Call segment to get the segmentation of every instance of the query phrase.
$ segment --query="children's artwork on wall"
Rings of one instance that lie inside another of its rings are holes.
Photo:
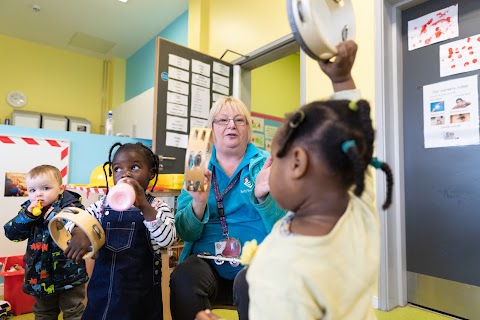
[[[26,173],[14,172],[5,172],[5,184],[4,197],[27,197],[28,193],[25,181]]]
[[[251,126],[253,131],[256,132],[263,132],[264,130],[264,119],[260,117],[252,116],[252,122]]]
[[[284,119],[268,115],[252,112],[252,130],[253,130],[251,142],[258,148],[263,149],[267,151],[271,151],[271,142],[278,128],[282,123]]]
[[[265,149],[265,135],[262,133],[257,132],[253,132],[252,134],[252,138],[251,139],[253,144],[258,148]]]
[[[458,17],[458,3],[449,7],[431,13],[410,21],[408,21],[408,47],[409,51],[413,50],[439,42],[459,36]]]
[[[476,70],[480,69],[480,33],[466,38],[445,44],[440,46],[439,50],[440,60],[440,76],[443,77]]]

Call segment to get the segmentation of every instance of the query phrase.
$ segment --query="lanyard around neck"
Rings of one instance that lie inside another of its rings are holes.
[[[226,217],[224,213],[223,198],[225,194],[229,192],[240,178],[240,172],[235,176],[233,180],[229,183],[227,187],[222,194],[220,191],[216,177],[215,170],[216,172],[215,167],[212,173],[212,179],[214,190],[214,192],[217,204],[218,212],[220,219],[220,223],[221,221],[223,235],[224,235],[227,239],[229,235],[228,228],[226,220]]]

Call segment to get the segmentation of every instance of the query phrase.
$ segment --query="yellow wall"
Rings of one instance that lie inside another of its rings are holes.
[[[126,60],[124,59],[115,58],[109,61],[109,71],[110,71],[108,79],[108,92],[107,109],[111,109],[111,108],[119,105],[125,101],[125,86],[126,64]],[[101,116],[105,117],[106,113]]]
[[[27,95],[27,104],[22,110],[75,116],[85,118],[92,122],[92,133],[100,133],[100,126],[103,122],[104,117],[101,113],[103,68],[103,60],[35,43],[0,35],[0,51],[2,55],[0,62],[0,119],[10,118],[14,109],[7,104],[6,97],[10,91],[19,90]],[[111,87],[111,91],[107,93],[107,101],[118,104],[122,102],[125,73],[125,62],[119,61],[112,61],[114,66],[111,71],[116,75],[110,74],[108,82]]]
[[[292,112],[298,108],[300,100],[300,59],[299,54],[293,54],[256,69],[252,70],[251,79],[252,83],[251,94],[251,111],[264,114],[275,116],[280,118],[284,118],[286,114]]]
[[[202,34],[200,38],[198,33],[189,28],[189,47],[219,58],[227,48],[242,54],[247,54],[271,42],[291,33],[286,10],[286,0],[252,0],[236,1],[214,0],[190,0],[189,17],[189,26],[191,21],[195,21],[195,31],[201,26]],[[358,87],[366,99],[373,101],[374,97],[374,58],[373,54],[374,42],[373,28],[374,18],[374,1],[352,0],[356,16],[356,41],[359,46],[356,62],[352,71]],[[332,91],[331,84],[319,68],[316,62],[307,58],[307,81],[306,88],[307,102],[320,98],[328,97]],[[229,61],[235,60],[238,56],[228,53],[225,58]],[[207,39],[204,34],[208,34]],[[259,110],[255,111],[265,113]]]
[[[208,14],[203,13],[204,19],[209,19],[208,29],[204,31],[209,37],[205,39],[201,39],[203,42],[207,41],[206,53],[215,57],[219,57],[228,49],[242,54],[246,54],[275,40],[289,33],[290,33],[286,8],[286,4],[284,0],[250,0],[236,1],[214,0],[202,0],[203,7],[208,10]],[[200,14],[191,7],[189,9],[189,20]],[[230,61],[239,57],[233,54],[229,54],[225,57]],[[189,32],[189,44],[193,40]],[[197,1],[198,0],[190,0],[190,4]],[[208,24],[204,22],[204,26]]]
[[[356,33],[355,40],[358,45],[358,50],[356,59],[352,73],[357,86],[361,91],[363,97],[373,103],[375,95],[374,88],[374,5],[374,1],[356,0],[352,0],[353,5],[356,17]],[[317,62],[307,57],[307,77],[306,100],[308,102],[318,99],[328,97],[333,91],[329,80],[322,72],[318,66]]]

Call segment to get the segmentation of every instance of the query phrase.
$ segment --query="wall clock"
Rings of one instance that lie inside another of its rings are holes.
[[[27,98],[25,94],[19,91],[11,91],[7,96],[7,101],[10,106],[15,107],[21,107],[25,106],[27,102]]]

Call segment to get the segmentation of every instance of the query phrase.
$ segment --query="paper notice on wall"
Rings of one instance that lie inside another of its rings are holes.
[[[210,72],[211,68],[209,64],[201,62],[201,61],[193,59],[192,62],[192,72],[200,74],[206,77],[210,77]]]
[[[480,69],[480,33],[460,40],[441,45],[439,50],[440,60],[440,76],[442,77]]]
[[[171,79],[169,79],[168,82],[168,90],[172,92],[178,93],[184,95],[188,95],[189,92],[188,83],[186,83],[179,81]]]
[[[213,83],[212,88],[215,91],[224,95],[228,95],[229,93],[229,88],[218,84],[217,83]]]
[[[172,103],[167,102],[167,114],[172,115],[184,117],[187,117],[188,115],[188,107],[183,105]]]
[[[169,54],[169,65],[172,65],[185,70],[189,70],[190,68],[190,62],[189,60],[178,56],[173,54]]]
[[[175,79],[186,82],[189,82],[190,78],[190,76],[189,72],[170,66],[168,68],[168,72],[169,78]]]
[[[229,84],[229,78],[227,77],[222,76],[217,74],[213,74],[213,82],[216,83],[217,83],[223,86],[227,87],[231,86]]]
[[[190,114],[191,112],[191,116],[207,119],[209,115],[210,99],[210,90],[196,85],[191,86],[192,90],[191,109]]]
[[[210,88],[210,78],[197,74],[192,74],[192,79],[191,83],[195,85],[201,86],[206,88]]]
[[[179,131],[183,132],[187,132],[188,126],[188,122],[187,118],[178,117],[169,115],[167,115],[166,122],[166,129],[169,130]]]
[[[276,132],[277,132],[278,127],[276,126],[265,125],[265,138],[268,139],[273,140],[274,137]]]
[[[204,119],[197,118],[191,117],[190,120],[190,128],[207,128],[208,126],[208,120]]]
[[[168,146],[180,148],[187,149],[188,141],[188,135],[186,134],[181,134],[170,132],[166,132],[166,138],[165,145]]]
[[[458,3],[449,7],[431,13],[416,19],[408,21],[408,47],[409,51],[413,50],[439,42],[459,36],[458,21]]]
[[[424,130],[424,136],[425,148],[432,148],[469,145],[479,144],[480,140],[479,133],[478,79],[477,75],[463,78],[451,80],[429,85],[423,87]]]
[[[188,96],[171,92],[167,92],[167,102],[168,102],[185,105],[185,106],[188,105]]]
[[[220,74],[224,76],[229,77],[230,73],[230,67],[227,65],[222,64],[214,61],[213,64],[213,72]]]

